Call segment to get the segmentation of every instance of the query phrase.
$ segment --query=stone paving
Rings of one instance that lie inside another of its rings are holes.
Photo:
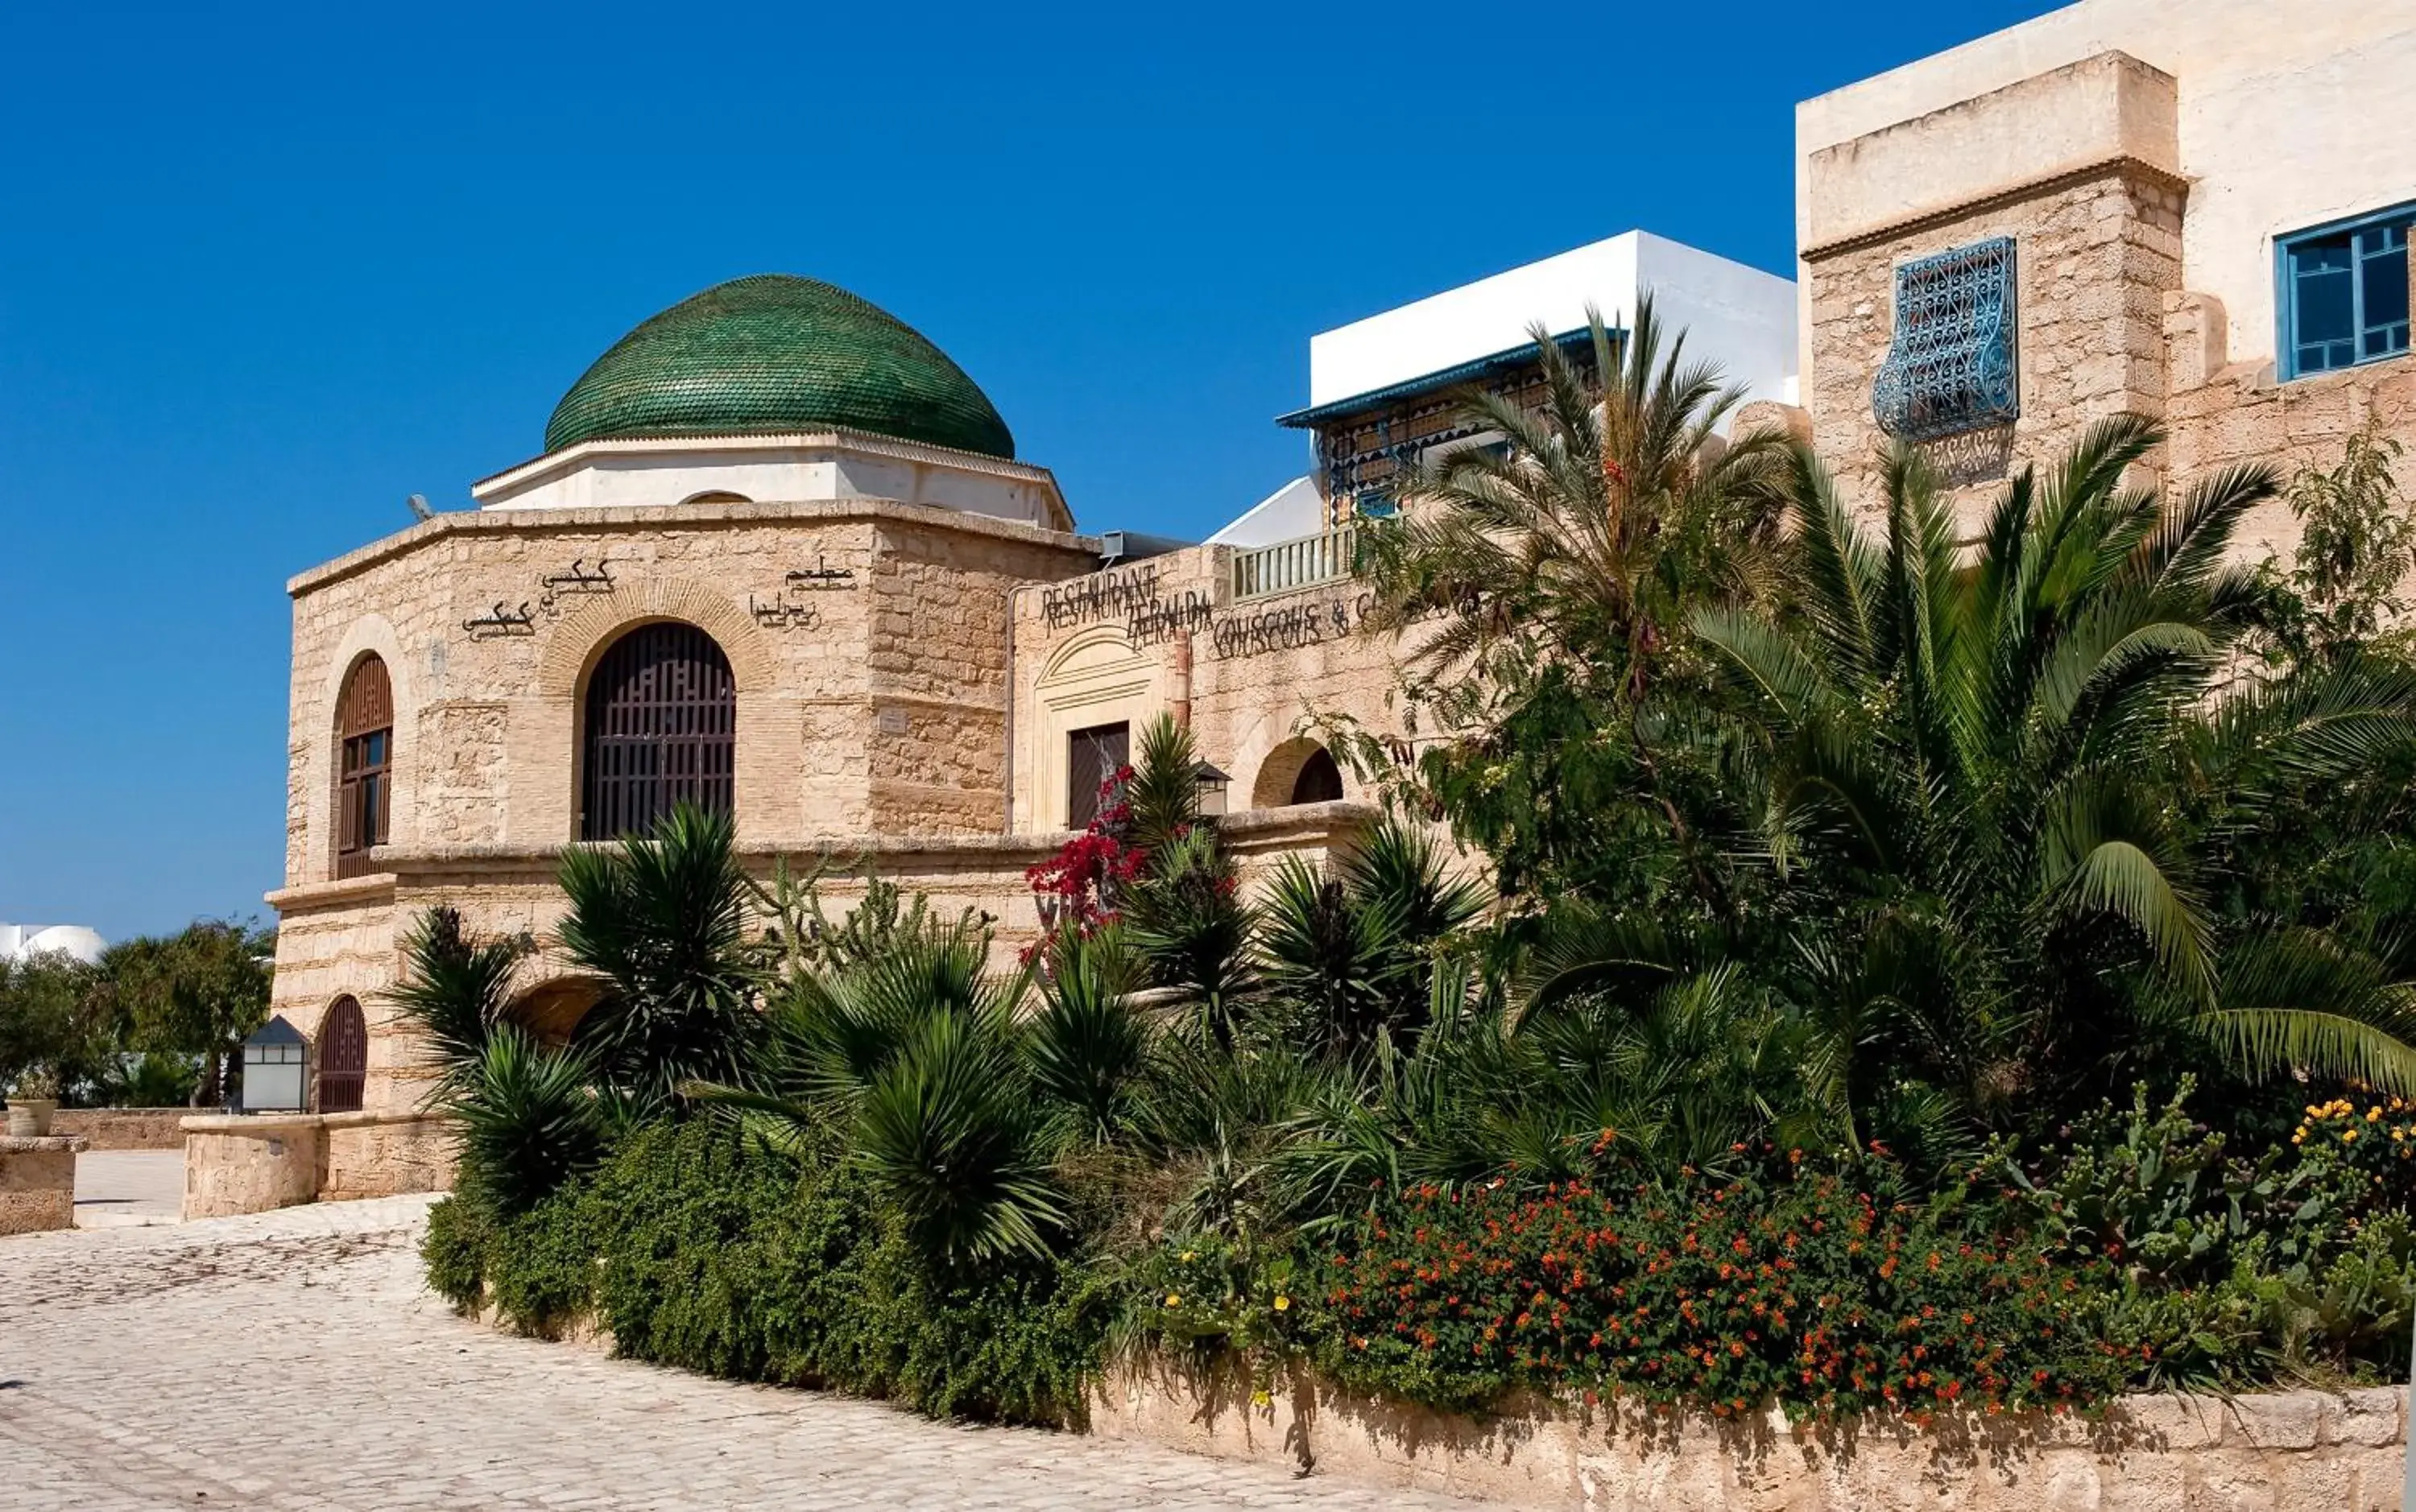
[[[421,1287],[415,1250],[429,1198],[316,1205],[174,1226],[70,1231],[0,1240],[0,1512],[133,1512],[137,1509],[681,1508],[1174,1508],[1482,1509],[1479,1503],[1367,1489],[1143,1445],[1038,1431],[936,1424],[877,1403],[721,1382],[607,1357],[592,1350],[507,1337],[459,1318]]]
[[[98,1228],[177,1222],[181,1215],[184,1160],[183,1150],[88,1150],[77,1156],[74,1216],[77,1228]]]

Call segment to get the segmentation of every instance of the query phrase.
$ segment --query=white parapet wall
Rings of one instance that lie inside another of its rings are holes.
[[[1310,406],[1317,407],[1377,391],[1518,348],[1538,322],[1557,336],[1584,326],[1591,307],[1616,329],[1632,320],[1640,295],[1651,292],[1665,331],[1685,330],[1689,356],[1717,363],[1729,382],[1745,387],[1748,398],[1794,403],[1796,306],[1793,281],[1642,231],[1632,231],[1439,293],[1315,336],[1310,342]]]

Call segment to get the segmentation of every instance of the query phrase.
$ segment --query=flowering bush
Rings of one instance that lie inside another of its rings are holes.
[[[1147,852],[1132,843],[1132,809],[1126,794],[1135,772],[1125,765],[1101,783],[1096,814],[1088,825],[1052,857],[1027,869],[1024,880],[1039,897],[1043,922],[1053,930],[1064,929],[1087,938],[1116,919],[1122,891],[1140,876],[1147,862]]]
[[[1774,1400],[1817,1416],[1894,1406],[1918,1415],[1945,1407],[2076,1406],[2101,1399],[2134,1372],[2140,1347],[2104,1337],[2109,1277],[2102,1265],[2049,1265],[2028,1235],[1981,1220],[1986,1209],[1953,1196],[1917,1206],[1888,1199],[1895,1173],[1872,1161],[1833,1174],[1766,1150],[1753,1175],[1606,1191],[1579,1183],[1523,1193],[1503,1185],[1382,1194],[1363,1218],[1282,1276],[1236,1276],[1230,1257],[1205,1240],[1184,1240],[1145,1283],[1165,1293],[1139,1299],[1142,1321],[1160,1337],[1303,1350],[1343,1383],[1452,1408],[1481,1407],[1511,1390],[1600,1393],[1735,1415]]]

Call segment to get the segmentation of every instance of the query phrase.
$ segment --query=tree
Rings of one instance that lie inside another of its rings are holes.
[[[1427,462],[1406,490],[1400,518],[1371,530],[1364,569],[1375,591],[1372,623],[1397,631],[1405,648],[1402,693],[1409,720],[1442,738],[1397,778],[1494,860],[1503,893],[1545,897],[1575,890],[1633,905],[1686,893],[1698,907],[1729,903],[1717,844],[1702,832],[1713,757],[1692,708],[1706,669],[1689,633],[1688,611],[1698,604],[1759,598],[1774,537],[1785,442],[1769,431],[1724,443],[1717,432],[1744,400],[1712,365],[1685,363],[1684,335],[1666,339],[1651,299],[1640,300],[1630,332],[1614,335],[1593,315],[1589,368],[1535,329],[1547,399],[1537,412],[1481,391],[1461,400],[1465,424],[1503,437],[1501,446],[1456,449]],[[1363,739],[1350,743],[1360,766],[1389,767],[1382,747]]]
[[[276,938],[274,930],[261,928],[249,921],[198,921],[172,937],[127,941],[105,955],[102,967],[115,1011],[124,1015],[127,1045],[138,1051],[199,1055],[203,1070],[192,1094],[192,1106],[209,1106],[232,1097],[239,1072],[241,1042],[268,1018]]]
[[[2254,770],[2317,786],[2345,780],[2416,737],[2416,684],[2350,666],[2227,697],[2218,694],[2226,661],[2268,600],[2255,571],[2225,564],[2238,521],[2275,486],[2262,467],[2222,470],[2170,504],[2120,480],[2160,439],[2151,424],[2126,416],[2098,424],[2044,479],[2025,469],[1991,510],[1977,557],[1964,559],[1936,478],[1913,450],[1895,451],[1885,469],[1885,533],[1876,540],[1856,524],[1808,452],[1791,469],[1793,612],[1721,606],[1697,610],[1694,630],[1727,664],[1749,730],[1759,839],[1793,954],[1774,958],[1817,1029],[1815,1083],[1850,1130],[1910,1138],[1952,1119],[2051,1118],[2186,1052],[2201,1062],[2219,1047],[2242,1071],[2355,1075],[2416,1088],[2411,1017],[2333,937],[2226,920],[2217,906],[2223,840],[2265,821]]]
[[[2341,462],[2330,470],[2305,463],[2292,476],[2285,496],[2303,532],[2288,572],[2269,562],[2268,571],[2277,591],[2278,607],[2270,637],[2285,664],[2373,651],[2381,640],[2405,654],[2406,584],[2416,568],[2416,520],[2393,474],[2404,449],[2400,442],[2371,427],[2348,437]]]

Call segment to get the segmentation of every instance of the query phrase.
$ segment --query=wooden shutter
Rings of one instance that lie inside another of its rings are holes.
[[[340,877],[365,874],[370,865],[368,850],[390,839],[389,792],[394,717],[390,678],[383,660],[372,654],[362,659],[348,675],[338,704],[336,820],[336,875]]]
[[[1077,830],[1088,827],[1098,816],[1101,786],[1128,762],[1129,723],[1121,722],[1072,731],[1068,737],[1068,827]]]

